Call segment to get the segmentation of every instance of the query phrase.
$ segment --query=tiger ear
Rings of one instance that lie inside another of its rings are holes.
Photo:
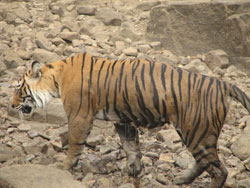
[[[36,78],[40,77],[41,73],[41,66],[40,62],[36,61],[34,61],[33,63],[32,61],[31,67],[32,71],[32,75]]]

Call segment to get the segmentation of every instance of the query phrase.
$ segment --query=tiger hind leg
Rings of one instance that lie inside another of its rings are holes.
[[[213,136],[212,136],[208,138],[203,142],[199,143],[195,150],[190,150],[194,157],[196,161],[194,167],[187,171],[184,175],[177,178],[176,179],[176,184],[188,184],[193,182],[195,178],[199,176],[202,172],[207,171],[209,174],[211,178],[211,183],[210,188],[221,188],[223,185],[227,177],[228,172],[221,162],[219,160],[216,148],[217,139]],[[208,140],[209,144],[207,142]]]
[[[116,130],[119,135],[122,145],[127,157],[127,166],[128,174],[135,177],[141,172],[142,168],[141,161],[140,161],[142,156],[140,150],[139,145],[139,141],[138,130],[132,125],[128,123],[114,123]]]

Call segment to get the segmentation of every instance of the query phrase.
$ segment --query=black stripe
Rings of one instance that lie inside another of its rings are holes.
[[[195,73],[192,74],[194,75],[193,82],[193,89],[194,89],[196,82],[197,78],[197,74]]]
[[[144,91],[145,91],[145,86],[144,73],[145,69],[144,71],[145,65],[145,64],[142,65],[141,74],[141,79]]]
[[[139,60],[135,61],[137,60],[133,61],[132,72],[132,81],[134,78],[134,76],[137,69],[139,65],[140,61]]]
[[[153,100],[154,106],[156,109],[158,113],[160,113],[159,106],[159,98],[158,93],[157,91],[155,82],[153,73],[154,69],[155,63],[150,62],[150,72],[149,72],[151,79],[151,83],[153,87]]]
[[[113,107],[114,111],[119,118],[121,119],[119,110],[117,110],[117,104],[116,106],[117,100],[117,88],[118,80],[116,77],[115,86],[114,92]]]
[[[219,95],[218,91],[219,93],[218,88],[219,87],[217,83],[216,86],[216,91],[215,102],[215,106],[217,119],[219,123],[220,127],[222,124],[219,118],[218,104],[218,95]],[[218,84],[218,79],[217,82]]]
[[[214,148],[212,149],[216,149],[216,144],[211,144],[213,145],[207,145],[203,148],[197,152],[193,153],[192,154],[195,159],[197,158],[195,157],[197,157],[208,150],[209,149]]]
[[[90,92],[91,94],[90,90],[92,85],[92,75],[93,71],[94,57],[93,56],[91,57],[90,70],[88,84],[88,103],[87,116],[90,110]]]
[[[101,92],[101,88],[99,86],[100,82],[100,78],[101,72],[103,68],[106,61],[104,60],[103,59],[102,64],[98,72],[97,85],[97,91],[98,101],[98,105],[100,105]]]
[[[126,93],[125,95],[124,92],[122,94],[124,102],[125,102],[126,107],[125,107],[127,112],[128,112],[133,120],[133,121],[137,121],[137,117],[134,115],[130,105],[126,97],[125,98]]]
[[[78,115],[81,109],[82,103],[83,93],[83,89],[84,77],[83,73],[85,61],[86,55],[86,53],[84,53],[82,59],[81,74],[81,83],[80,98],[80,103],[76,114],[75,117]]]
[[[55,77],[56,76],[52,75],[54,83],[56,88],[59,89],[59,86],[55,79]]]
[[[127,100],[129,100],[128,92],[127,81],[127,74],[125,77],[125,82],[124,80],[125,84],[125,92]]]
[[[120,76],[119,83],[119,92],[121,92],[121,87],[122,83],[121,85],[122,81],[124,69],[125,63],[124,61],[121,66]]]
[[[163,113],[163,114],[165,121],[169,121],[167,115],[167,109],[165,101],[162,99]]]
[[[119,60],[115,60],[113,63],[112,68],[112,76],[114,72],[114,68],[116,64],[118,61]]]
[[[111,65],[110,61],[108,67],[106,74],[104,84],[104,89],[106,89],[106,87],[107,79],[109,75],[109,70]]]
[[[219,89],[220,87],[221,97],[221,101],[223,106],[224,116],[222,122],[225,120],[227,112],[227,108],[226,107],[224,98],[224,94],[222,90],[222,86],[220,81],[218,81]]]
[[[74,56],[71,56],[71,63],[73,67]]]
[[[207,133],[209,129],[210,123],[208,119],[207,120],[205,130],[203,132],[200,136],[196,143],[195,147],[192,149],[195,150],[196,149],[202,140],[203,138],[204,140],[205,136]]]
[[[195,127],[192,127],[191,134],[190,138],[189,139],[189,143],[188,141],[187,147],[188,147],[192,144],[193,140],[195,137],[196,133],[199,129],[199,126],[201,118],[201,106],[200,104],[196,110],[195,118],[193,122],[193,126]],[[198,117],[198,119],[197,123],[195,123],[197,117]],[[199,114],[197,115],[197,114],[199,110]]]
[[[171,80],[170,84],[172,95],[173,97],[176,110],[177,119],[176,123],[178,127],[179,125],[179,116],[178,103],[174,87],[174,71],[172,68],[171,73]]]
[[[164,64],[162,64],[161,67],[161,77],[162,85],[164,89],[165,92],[166,90],[166,83],[165,80],[166,82],[165,77],[165,72],[167,68],[168,67]]]
[[[189,108],[190,105],[190,103],[191,99],[190,101],[191,97],[191,78],[192,72],[188,72],[188,102],[187,103]]]
[[[190,131],[191,130],[187,130],[187,131],[184,142],[187,147],[187,142]]]
[[[67,63],[66,59],[60,60],[64,63],[67,64]]]
[[[110,77],[107,90],[106,95],[106,113],[110,112],[109,111],[109,97],[110,87],[111,79]]]
[[[179,68],[177,68],[178,76],[178,83],[179,93],[180,101],[182,101],[182,91],[181,87],[182,75],[182,70]]]
[[[153,122],[154,120],[154,116],[152,112],[148,109],[146,108],[143,96],[140,88],[138,82],[137,75],[135,78],[135,84],[136,90],[139,95],[139,99],[137,95],[137,98],[139,106],[144,114]]]

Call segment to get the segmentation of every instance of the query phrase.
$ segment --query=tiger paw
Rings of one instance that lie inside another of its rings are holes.
[[[132,161],[128,161],[126,171],[127,169],[127,173],[131,176],[135,177],[140,174],[141,170],[142,170],[142,166],[140,162]]]

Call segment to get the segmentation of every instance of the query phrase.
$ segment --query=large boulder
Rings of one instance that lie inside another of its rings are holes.
[[[156,6],[151,9],[149,21],[147,27],[147,38],[153,41],[160,40],[165,48],[179,55],[196,55],[199,53],[205,53],[208,51],[218,49],[222,49],[231,56],[239,55],[248,56],[250,55],[250,41],[249,37],[250,29],[250,0],[237,0],[239,1],[231,0],[219,0],[215,1],[207,0],[178,0],[176,1],[167,1],[167,3],[162,5]]]
[[[14,165],[16,166],[12,166],[1,168],[0,171],[0,187],[3,188],[10,188],[8,187],[17,188],[52,188],[84,188],[85,186],[81,184],[81,183],[74,180],[73,181],[73,176],[67,171],[57,169],[52,167],[39,165]]]

